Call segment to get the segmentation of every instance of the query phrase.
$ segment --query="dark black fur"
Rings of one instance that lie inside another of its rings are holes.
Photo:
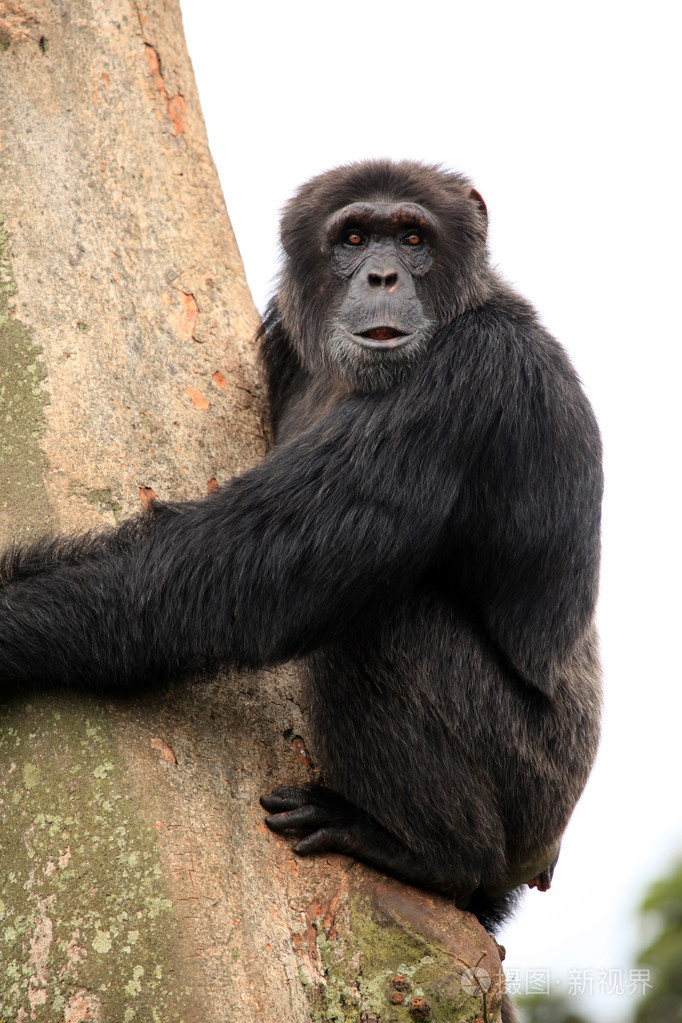
[[[600,441],[592,412],[563,350],[541,326],[534,310],[491,271],[485,246],[486,208],[465,178],[418,164],[378,162],[341,167],[306,184],[285,210],[282,231],[285,259],[279,293],[268,312],[261,337],[277,443],[262,463],[201,502],[156,506],[147,516],[108,534],[12,552],[4,559],[0,617],[0,666],[5,692],[36,681],[129,691],[224,663],[257,666],[305,656],[310,686],[314,745],[328,788],[278,790],[265,800],[272,829],[304,832],[298,851],[341,850],[408,881],[452,893],[489,925],[499,921],[524,881],[547,887],[563,831],[590,771],[598,736],[599,674],[593,619],[597,585],[601,488]]]

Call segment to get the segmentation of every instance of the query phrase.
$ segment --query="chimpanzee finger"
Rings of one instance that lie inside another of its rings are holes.
[[[272,831],[279,832],[295,829],[317,829],[325,822],[326,818],[325,812],[311,805],[301,807],[269,816],[265,818],[265,823]]]
[[[282,786],[275,789],[267,796],[260,797],[260,805],[271,813],[277,813],[292,810],[309,804],[309,797],[305,790],[289,786]]]
[[[338,829],[330,827],[322,827],[303,838],[293,847],[293,851],[299,855],[304,855],[328,851],[341,851],[344,844],[344,836]]]

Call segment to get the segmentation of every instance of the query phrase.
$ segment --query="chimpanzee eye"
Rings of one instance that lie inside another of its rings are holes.
[[[409,231],[402,239],[402,244],[413,247],[417,246],[422,244],[422,235],[417,231]]]
[[[344,243],[353,246],[359,246],[365,244],[365,237],[361,232],[355,229],[351,229],[346,234],[344,238]]]

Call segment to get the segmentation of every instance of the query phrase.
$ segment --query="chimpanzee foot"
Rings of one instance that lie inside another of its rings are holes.
[[[550,889],[553,873],[553,865],[552,865],[533,878],[527,881],[526,883],[529,888],[536,888],[540,891],[544,892]]]
[[[329,851],[342,853],[360,858],[361,851],[372,843],[380,826],[361,810],[331,790],[318,787],[303,789],[291,787],[278,787],[269,796],[260,798],[261,805],[271,814],[264,821],[272,831],[279,833],[291,831],[305,832],[305,837],[299,840],[293,848],[298,855]]]
[[[556,853],[551,863],[543,870],[531,879],[526,882],[529,888],[536,888],[540,891],[544,892],[548,890],[551,886],[553,875],[559,856],[559,849],[557,848]]]
[[[259,801],[270,814],[264,821],[273,832],[282,833],[293,831],[305,833],[292,848],[299,855],[323,852],[337,852],[352,856],[382,872],[409,883],[454,895],[472,891],[479,882],[473,876],[459,885],[440,864],[424,855],[417,855],[368,814],[332,790],[319,786],[307,788],[281,787]]]

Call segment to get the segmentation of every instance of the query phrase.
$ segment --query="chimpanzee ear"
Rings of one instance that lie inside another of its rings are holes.
[[[487,225],[488,216],[486,203],[480,193],[474,188],[470,188],[469,198],[475,202],[479,208]]]

